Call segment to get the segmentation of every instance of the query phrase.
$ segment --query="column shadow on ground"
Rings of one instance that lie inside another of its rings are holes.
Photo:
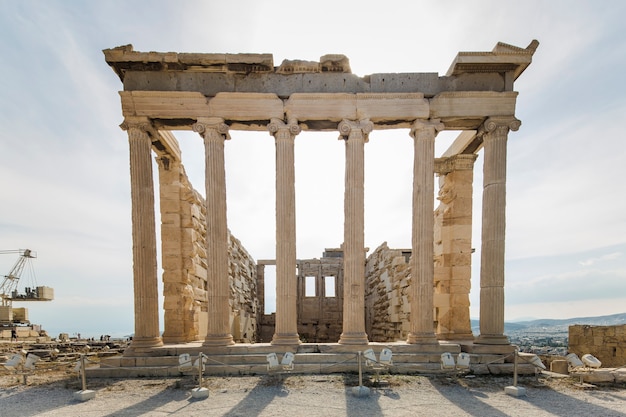
[[[358,374],[343,374],[345,390],[346,410],[346,416],[351,417],[359,417],[380,416],[384,414],[378,400],[380,399],[381,393],[369,386],[371,395],[363,397],[355,397],[352,392],[353,387],[359,386]],[[368,378],[364,377],[364,385],[371,385]]]
[[[177,382],[173,382],[171,385],[149,397],[137,403],[122,409],[112,411],[112,412],[102,417],[117,416],[131,417],[144,415],[149,412],[157,409],[173,401],[182,401],[188,396],[187,392],[174,388]],[[171,390],[177,395],[175,397],[164,395],[164,391]]]
[[[13,416],[29,417],[38,415],[46,412],[65,407],[72,402],[72,392],[63,388],[31,387],[25,389],[17,386],[16,387],[4,388],[0,394],[0,415],[8,417]],[[5,410],[11,410],[10,413]]]
[[[626,414],[570,396],[548,387],[530,388],[522,382],[518,385],[526,387],[528,396],[511,397],[512,400],[527,402],[555,416],[564,417],[571,417],[574,411],[576,415],[626,417]],[[504,390],[505,386],[483,387],[474,389],[470,389],[454,383],[442,384],[441,381],[432,384],[434,388],[438,390],[441,395],[466,413],[476,417],[507,417],[511,414],[502,411],[488,404],[479,398],[489,396],[484,392],[498,392],[505,396]],[[544,390],[545,395],[538,396],[539,390]]]
[[[255,387],[234,407],[223,415],[225,417],[241,417],[239,416],[254,417],[260,415],[263,410],[277,397],[283,397],[289,394],[288,390],[284,386],[284,378],[277,378],[271,375],[263,375],[258,381]]]

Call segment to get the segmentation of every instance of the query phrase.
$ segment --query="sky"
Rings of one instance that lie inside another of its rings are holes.
[[[508,138],[505,318],[573,318],[626,312],[626,139],[621,125],[626,115],[626,85],[620,72],[626,67],[626,3],[619,1],[428,1],[327,1],[146,1],[0,0],[0,158],[0,251],[29,248],[38,253],[32,264],[37,284],[55,288],[54,302],[14,305],[28,308],[31,322],[41,324],[53,336],[61,332],[96,337],[101,334],[125,335],[133,332],[132,253],[128,137],[118,126],[123,120],[118,92],[123,85],[105,61],[101,50],[131,43],[137,51],[224,53],[272,53],[276,67],[285,59],[317,60],[326,53],[346,54],[354,74],[436,72],[444,76],[458,51],[489,51],[500,41],[524,48],[535,38],[541,42],[532,63],[514,84],[518,95],[516,115],[523,125]],[[297,258],[320,257],[325,248],[339,247],[343,239],[344,150],[337,133],[303,133],[296,140]],[[226,146],[228,226],[255,259],[275,258],[274,179],[274,143],[269,133],[232,131]],[[371,251],[386,241],[391,248],[411,248],[412,140],[406,130],[372,132],[365,153],[365,241]],[[478,318],[482,165],[482,151],[475,166],[473,261],[471,315]],[[177,131],[186,170],[194,186],[204,194],[203,147],[198,134]],[[436,140],[437,154],[441,154],[459,132],[441,132]],[[18,257],[0,253],[0,273],[7,274]]]

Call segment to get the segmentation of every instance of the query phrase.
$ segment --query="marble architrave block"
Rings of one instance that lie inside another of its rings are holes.
[[[283,102],[276,94],[268,93],[251,93],[223,92],[210,99],[208,103],[210,115],[228,120],[250,121],[255,120],[268,120],[274,118],[283,119],[284,115]]]
[[[470,117],[483,118],[497,116],[509,116],[515,114],[515,106],[518,93],[513,91],[509,92],[470,91],[466,92],[443,92],[430,99],[430,117],[443,119],[450,118],[472,118]]]
[[[353,120],[357,120],[357,97],[355,94],[343,93],[330,93],[326,94],[314,93],[293,93],[285,103],[285,111],[288,120],[294,118],[298,120],[315,120],[334,121],[339,122],[344,119]]]
[[[210,117],[207,98],[200,92],[178,92],[156,91],[120,91],[122,106],[122,112],[125,117],[132,116],[147,116],[153,118],[188,118],[195,119],[201,117]]]
[[[375,123],[379,122],[403,120],[410,121],[421,118],[425,119],[429,117],[429,103],[422,93],[356,93],[357,120],[369,119]]]

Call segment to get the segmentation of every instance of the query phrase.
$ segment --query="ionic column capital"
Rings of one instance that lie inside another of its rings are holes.
[[[229,130],[229,126],[225,123],[224,119],[215,117],[211,117],[209,118],[201,118],[197,120],[197,122],[192,125],[192,129],[206,139],[212,135],[220,135],[222,139],[226,140],[230,139]]]
[[[286,124],[283,120],[276,118],[272,118],[267,126],[269,133],[277,139],[288,139],[293,138],[301,132],[301,128],[298,123],[296,119],[290,119]]]
[[[369,119],[365,119],[357,121],[344,119],[339,123],[338,128],[340,135],[338,139],[343,140],[347,140],[351,138],[356,138],[357,136],[367,142],[369,133],[373,130],[374,125]]]
[[[440,122],[440,119],[436,119],[422,120],[419,119],[414,121],[411,127],[410,132],[410,136],[416,139],[425,139],[429,138],[434,139],[439,131],[444,130],[444,124]]]
[[[152,125],[150,119],[146,117],[126,117],[122,123],[118,126],[123,130],[126,131],[137,130],[142,132],[147,133],[152,129]]]
[[[509,130],[517,131],[521,125],[521,121],[517,118],[510,116],[512,117],[489,117],[482,125],[479,130],[478,135],[483,135],[493,133],[497,135],[506,135]]]

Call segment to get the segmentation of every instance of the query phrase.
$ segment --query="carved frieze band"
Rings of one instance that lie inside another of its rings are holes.
[[[338,139],[343,140],[348,140],[352,134],[357,133],[363,136],[364,142],[367,142],[369,133],[373,130],[374,125],[369,119],[365,119],[357,121],[349,120],[344,119],[339,123],[338,128],[340,135]]]
[[[444,175],[454,171],[460,171],[473,170],[474,164],[477,158],[477,154],[459,154],[451,157],[445,158],[435,158],[435,173],[442,175]]]

